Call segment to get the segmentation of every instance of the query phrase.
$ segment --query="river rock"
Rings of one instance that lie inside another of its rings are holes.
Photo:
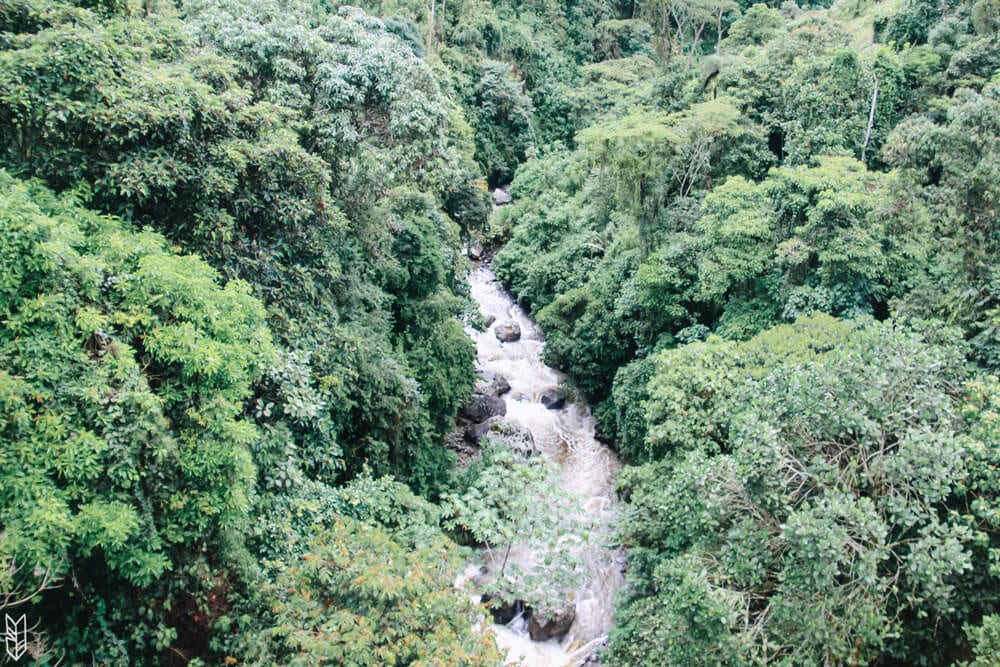
[[[491,384],[491,389],[496,396],[502,396],[511,390],[511,386],[508,380],[502,375],[498,374],[495,375]]]
[[[547,389],[540,395],[540,401],[547,409],[556,410],[563,408],[565,406],[566,400],[562,393],[555,389]]]
[[[504,445],[523,457],[528,458],[540,452],[535,442],[531,430],[519,422],[511,419],[506,418],[494,420],[490,425],[488,432],[489,437],[502,441]]]
[[[501,396],[510,391],[511,387],[508,380],[501,374],[486,373],[483,377],[476,382],[474,389],[474,393],[490,396]]]
[[[484,246],[478,241],[473,241],[468,245],[467,255],[471,260],[477,261],[482,260],[484,253]]]
[[[494,418],[491,417],[484,422],[471,424],[466,427],[464,434],[467,441],[478,446],[483,437],[490,431]]]
[[[485,328],[487,328],[493,325],[496,321],[496,318],[493,314],[484,317]]]
[[[501,416],[506,414],[506,404],[504,400],[496,396],[474,395],[470,401],[461,410],[461,416],[474,423],[481,423],[494,416]]]
[[[604,431],[600,421],[595,422],[594,435],[595,439],[608,447],[613,449],[613,442]]]
[[[561,638],[566,635],[575,620],[576,613],[575,604],[568,602],[560,608],[552,610],[533,610],[528,622],[528,628],[530,636],[533,641],[543,641],[554,638]]]
[[[523,458],[528,459],[536,455],[541,451],[536,444],[532,432],[528,428],[519,422],[505,417],[492,417],[482,423],[466,425],[464,432],[464,439],[466,443],[477,448],[481,447],[484,439],[498,443],[514,452]]]
[[[494,395],[492,391],[492,378],[488,377],[481,377],[477,379],[474,385],[473,392],[474,395]]]
[[[495,327],[494,331],[496,338],[502,342],[513,342],[519,340],[521,336],[521,330],[519,324],[512,322],[505,323],[499,324]]]
[[[509,186],[504,186],[495,189],[493,193],[493,198],[495,206],[502,206],[511,203],[512,199],[509,193]]]
[[[457,460],[456,464],[459,470],[464,470],[479,454],[479,447],[474,444],[469,442],[463,429],[459,427],[451,430],[445,435],[444,442],[445,446],[455,452],[457,456]]]
[[[499,596],[491,596],[488,594],[481,595],[481,603],[487,604],[493,617],[495,623],[505,625],[509,623],[517,616],[523,614],[527,615],[531,613],[530,607],[526,607],[522,600],[514,600],[508,599],[502,594]]]

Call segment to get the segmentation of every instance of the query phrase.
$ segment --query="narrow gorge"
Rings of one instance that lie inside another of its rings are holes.
[[[577,582],[568,594],[569,606],[554,618],[536,620],[533,628],[525,611],[519,608],[511,621],[495,625],[496,639],[511,661],[520,659],[524,665],[574,665],[582,663],[604,642],[612,623],[614,593],[622,584],[622,556],[609,545],[616,513],[615,474],[621,466],[615,454],[595,438],[595,421],[584,401],[564,400],[563,395],[570,393],[565,376],[542,362],[544,334],[500,284],[488,266],[478,266],[469,275],[471,294],[488,326],[482,331],[466,329],[476,342],[478,373],[488,382],[502,384],[506,415],[490,420],[530,430],[533,453],[550,458],[558,467],[562,490],[572,513],[578,512],[577,527],[585,526],[586,535],[559,535],[558,540],[571,543],[568,567],[579,570]],[[529,546],[515,543],[508,554],[503,550],[483,552],[483,565],[471,567],[473,583],[493,575],[509,560],[529,572],[543,556]],[[547,637],[552,624],[560,624],[555,637],[533,642],[532,637]]]

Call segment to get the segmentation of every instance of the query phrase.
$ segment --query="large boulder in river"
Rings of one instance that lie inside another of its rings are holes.
[[[502,396],[511,390],[511,386],[508,380],[503,375],[497,374],[494,378],[492,384],[492,388],[497,396]]]
[[[492,417],[483,422],[470,424],[465,428],[464,436],[466,440],[474,445],[479,446],[483,437],[489,432],[496,418]]]
[[[519,340],[521,336],[521,330],[519,324],[512,322],[505,323],[499,324],[495,327],[494,331],[496,338],[502,342],[511,342]]]
[[[502,206],[511,203],[512,199],[507,186],[494,189],[493,198],[495,206]]]
[[[501,416],[506,414],[506,405],[505,400],[496,396],[474,395],[470,401],[461,410],[461,416],[474,423],[481,423],[494,416]]]
[[[524,458],[528,458],[540,452],[534,440],[532,432],[525,426],[519,422],[508,418],[493,420],[485,434],[491,440],[498,441]]]
[[[540,401],[547,409],[556,410],[563,408],[565,406],[566,400],[565,396],[559,391],[555,389],[547,389],[540,395]]]
[[[487,605],[495,623],[505,625],[509,623],[517,616],[523,614],[530,614],[530,607],[526,607],[522,600],[510,599],[505,593],[501,593],[495,597],[485,593],[481,597],[481,602]]]
[[[533,610],[528,621],[528,628],[530,636],[533,641],[544,641],[555,638],[561,638],[566,635],[575,620],[576,614],[575,604],[567,602],[560,608],[549,610]]]
[[[531,431],[521,423],[505,417],[492,417],[482,423],[468,424],[464,429],[464,438],[466,442],[475,447],[482,447],[485,441],[490,441],[513,451],[525,459],[535,456],[541,452],[535,442]]]
[[[487,373],[484,377],[477,381],[474,388],[476,394],[496,396],[501,396],[510,391],[511,387],[508,380],[502,374]]]

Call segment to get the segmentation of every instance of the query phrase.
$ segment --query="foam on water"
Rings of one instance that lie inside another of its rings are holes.
[[[591,539],[579,547],[586,571],[583,586],[575,593],[576,619],[567,636],[561,641],[532,642],[523,618],[515,618],[508,626],[494,625],[498,645],[507,652],[508,662],[533,667],[556,667],[579,664],[604,640],[612,624],[613,595],[623,582],[620,553],[603,546],[614,522],[616,503],[613,479],[621,466],[614,453],[595,438],[595,421],[584,403],[569,403],[562,410],[549,410],[539,401],[543,391],[561,386],[565,376],[542,363],[544,335],[503,288],[488,267],[479,267],[469,275],[471,294],[484,316],[497,319],[484,333],[467,329],[477,346],[477,366],[482,372],[502,374],[510,382],[511,390],[505,397],[508,419],[516,420],[531,430],[537,447],[559,464],[563,488],[579,505],[580,511],[593,525]],[[494,326],[509,322],[518,323],[522,333],[520,341],[502,343],[494,336]],[[509,557],[523,567],[531,565],[535,557],[529,550],[515,546]],[[503,554],[483,554],[486,569],[494,567]],[[474,580],[478,567],[467,577]]]

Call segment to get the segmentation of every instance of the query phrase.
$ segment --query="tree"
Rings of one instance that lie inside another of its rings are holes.
[[[103,21],[87,12],[28,11],[41,23],[0,51],[0,136],[7,140],[0,159],[21,174],[40,177],[58,189],[85,182],[89,206],[159,230],[186,251],[198,253],[227,277],[245,279],[266,305],[278,342],[307,361],[310,400],[324,409],[300,420],[284,408],[282,391],[267,380],[254,388],[263,410],[255,417],[273,432],[287,433],[327,480],[359,472],[366,457],[377,471],[406,475],[425,492],[434,493],[449,475],[450,459],[439,440],[451,412],[471,385],[471,344],[457,341],[454,317],[464,311],[456,228],[440,211],[447,188],[471,171],[471,138],[451,129],[467,129],[428,65],[377,20],[353,9],[330,15],[303,2],[285,6],[262,0],[252,3],[212,2],[187,4],[187,20]],[[419,344],[423,334],[440,331],[450,350]],[[420,274],[395,283],[401,269]]]
[[[286,568],[273,584],[265,585],[260,595],[269,612],[265,625],[257,635],[244,638],[243,658],[257,664],[309,665],[320,659],[351,666],[395,664],[420,666],[437,664],[494,665],[500,660],[492,635],[473,628],[482,624],[482,614],[453,583],[460,566],[453,544],[442,539],[415,548],[397,541],[390,533],[374,525],[339,516],[329,528],[317,533],[311,546],[300,562]]]
[[[516,165],[525,159],[527,148],[535,143],[532,126],[533,102],[523,91],[523,83],[519,81],[510,65],[499,61],[485,60],[482,64],[473,88],[470,102],[475,111],[470,120],[476,139],[476,158],[486,174],[489,182],[494,185],[509,183],[514,174]]]
[[[740,141],[747,132],[737,124],[738,112],[726,101],[718,100],[695,105],[684,111],[671,114],[640,112],[588,128],[579,135],[579,142],[587,160],[601,169],[617,200],[628,207],[640,224],[640,231],[648,248],[653,220],[671,197],[688,197],[695,189],[706,187],[725,150],[726,141]]]
[[[490,435],[480,459],[469,468],[464,482],[458,491],[445,497],[442,510],[444,527],[486,549],[495,572],[484,592],[499,600],[519,600],[538,609],[565,599],[578,585],[578,554],[572,550],[584,535],[584,522],[577,518],[568,498],[560,492],[558,475],[550,461],[541,455],[524,458],[524,452],[512,448],[520,434],[499,432]],[[535,561],[527,564],[509,559],[514,548],[528,550]]]
[[[851,155],[861,157],[871,107],[873,79],[878,75],[880,88],[869,149],[872,153],[880,147],[908,101],[904,92],[908,87],[897,57],[887,50],[875,50],[873,56],[859,53],[850,46],[850,37],[841,25],[824,16],[806,16],[789,25],[788,30],[765,43],[765,48],[747,49],[747,57],[720,71],[718,88],[733,97],[741,111],[768,130],[770,151],[785,163],[803,165],[820,155]],[[765,36],[773,30],[773,16],[768,20],[766,14],[760,18],[766,24],[761,28]],[[776,78],[785,81],[780,92],[770,84]]]
[[[879,178],[850,158],[822,158],[815,167],[784,167],[772,170],[765,181],[757,185],[737,177],[716,189],[706,198],[698,228],[702,235],[699,274],[700,300],[715,302],[726,301],[736,307],[739,298],[772,300],[788,320],[817,310],[834,314],[870,312],[885,300],[887,258],[883,251],[884,235],[875,216]],[[754,332],[750,324],[731,317],[737,310],[726,308],[730,317],[721,325],[733,333]],[[755,325],[757,331],[769,324],[766,320]]]
[[[56,645],[74,659],[90,653],[110,660],[132,655],[152,656],[154,639],[160,651],[176,636],[175,621],[159,606],[166,600],[182,606],[212,584],[209,577],[191,582],[182,593],[171,592],[165,575],[207,558],[221,573],[231,566],[249,510],[256,475],[249,448],[258,431],[242,414],[252,383],[273,360],[275,354],[261,305],[240,280],[222,285],[218,273],[197,257],[175,255],[164,238],[152,232],[130,232],[120,221],[83,210],[71,196],[59,198],[35,184],[20,183],[0,171],[0,258],[0,314],[6,323],[0,334],[0,436],[6,444],[0,455],[0,520],[5,528],[0,547],[3,563],[31,564],[16,569],[11,584],[24,590],[41,586],[38,577],[54,583],[73,573],[73,585],[41,594],[46,624]],[[94,619],[76,619],[59,606],[74,589],[100,603]],[[102,628],[110,641],[99,647],[100,636],[85,639],[76,623]],[[131,605],[114,607],[120,597],[133,598]]]
[[[778,34],[785,22],[778,11],[762,3],[758,3],[753,5],[731,25],[724,44],[740,47],[754,45],[762,45]]]
[[[800,351],[788,358],[759,339],[733,347],[717,347],[719,364],[730,380],[695,392],[671,397],[677,419],[707,400],[720,409],[707,413],[716,425],[710,443],[695,442],[680,452],[628,472],[620,481],[630,500],[620,535],[632,554],[629,576],[633,590],[612,636],[611,664],[632,664],[638,655],[659,656],[660,664],[751,664],[775,661],[865,663],[881,655],[908,662],[961,641],[962,612],[956,610],[960,590],[981,564],[968,521],[951,510],[954,496],[964,494],[971,472],[969,455],[979,447],[995,449],[962,425],[958,388],[969,377],[960,348],[930,329],[924,335],[890,323],[850,327],[835,334],[836,346],[816,323],[804,322],[769,339],[775,344],[796,335]],[[703,357],[693,352],[687,366],[659,367],[680,377]],[[650,401],[664,401],[656,374],[650,382]],[[651,410],[650,438],[655,438],[664,417]],[[752,370],[754,350],[765,352],[757,371]],[[985,597],[996,603],[995,587]]]
[[[688,52],[690,61],[694,57],[705,28],[712,21],[715,11],[725,12],[730,6],[714,0],[653,0],[642,3],[640,13],[652,26],[659,42],[658,49],[665,59]]]

